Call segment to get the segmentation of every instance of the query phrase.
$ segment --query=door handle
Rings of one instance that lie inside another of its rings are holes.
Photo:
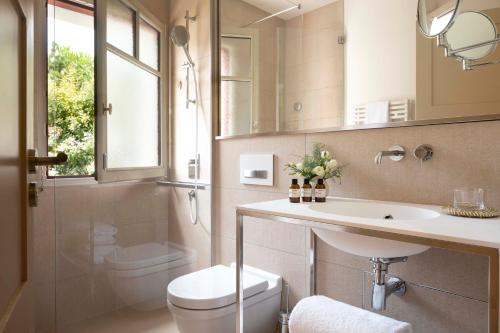
[[[36,166],[42,166],[59,165],[64,164],[68,160],[68,156],[63,152],[59,152],[56,157],[36,157],[36,149],[28,149],[28,167],[29,173],[36,173]]]

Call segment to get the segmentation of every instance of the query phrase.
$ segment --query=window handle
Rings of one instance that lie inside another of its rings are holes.
[[[109,106],[105,107],[107,106],[103,106],[103,113],[106,114],[106,113],[110,115],[112,114],[113,108],[112,103],[109,103]]]
[[[28,167],[30,173],[36,173],[36,166],[42,166],[59,165],[63,164],[67,162],[68,158],[67,154],[60,152],[54,157],[36,157],[36,150],[32,149],[28,149]]]

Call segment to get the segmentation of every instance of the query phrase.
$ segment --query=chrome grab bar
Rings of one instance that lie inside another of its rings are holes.
[[[171,181],[164,180],[159,180],[161,181],[157,181],[157,185],[164,186],[183,188],[194,189],[196,186],[194,182]],[[209,188],[211,184],[202,183],[198,183],[197,186],[198,190],[205,190]]]
[[[29,173],[36,173],[36,166],[44,166],[59,165],[63,164],[67,162],[68,158],[67,154],[60,152],[54,157],[36,157],[36,149],[28,149],[28,165]]]

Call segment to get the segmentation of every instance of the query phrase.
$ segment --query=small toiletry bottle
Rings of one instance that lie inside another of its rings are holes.
[[[315,202],[326,202],[326,187],[324,184],[324,180],[322,179],[318,179],[316,184],[314,194],[315,192]]]
[[[310,184],[310,183],[309,179],[304,179],[304,184],[302,185],[301,192],[302,201],[305,202],[312,202],[312,187]]]
[[[289,188],[289,199],[291,203],[300,203],[300,198],[301,190],[299,185],[298,184],[298,180],[296,179],[292,179],[292,183]]]

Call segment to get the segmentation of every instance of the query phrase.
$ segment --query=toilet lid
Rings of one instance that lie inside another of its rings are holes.
[[[106,257],[106,262],[111,265],[112,268],[118,270],[125,270],[138,269],[170,262],[184,257],[184,252],[177,248],[169,244],[164,245],[159,243],[147,243],[125,248],[119,248],[112,254]]]
[[[168,291],[167,295],[169,302],[176,306],[188,309],[205,310],[218,308],[230,305],[236,302],[236,294],[235,290],[236,272],[234,268],[233,269],[222,265],[219,265],[191,273],[180,277],[172,281],[168,286]],[[247,272],[244,272],[243,278],[244,286],[244,298],[250,297],[268,289],[269,284],[267,280]]]

